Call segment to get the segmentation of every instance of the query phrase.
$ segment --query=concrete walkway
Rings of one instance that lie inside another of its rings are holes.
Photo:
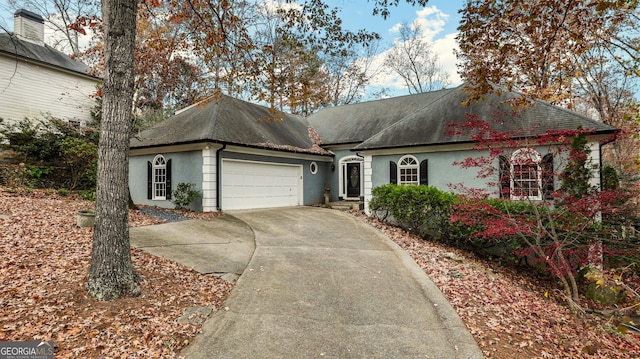
[[[482,358],[481,351],[460,319],[441,293],[409,256],[394,243],[375,229],[344,213],[320,208],[297,207],[293,208],[230,212],[223,217],[236,218],[245,223],[255,237],[255,251],[226,303],[226,308],[215,313],[205,322],[202,333],[180,355],[189,358]],[[207,253],[213,261],[217,254]],[[182,247],[173,245],[174,252]]]

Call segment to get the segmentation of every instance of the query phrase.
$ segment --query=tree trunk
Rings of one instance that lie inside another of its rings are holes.
[[[128,209],[139,210],[139,208],[134,202],[132,198],[129,189],[128,192]]]
[[[100,300],[113,300],[125,296],[135,296],[141,292],[137,282],[137,275],[132,265],[129,238],[128,215],[128,175],[129,139],[134,80],[133,71],[134,45],[136,22],[137,0],[102,0],[102,8],[105,30],[105,73],[103,93],[103,116],[100,133],[97,182],[96,215],[89,278],[87,285],[88,293]]]

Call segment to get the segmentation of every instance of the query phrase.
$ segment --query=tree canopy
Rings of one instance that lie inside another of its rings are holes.
[[[463,9],[458,39],[460,47],[459,56],[461,60],[460,72],[462,79],[473,86],[474,98],[496,90],[492,85],[501,85],[510,90],[516,90],[553,103],[561,103],[571,97],[576,79],[585,77],[584,67],[615,60],[630,73],[638,73],[637,11],[637,1],[556,0],[544,1],[531,1],[503,0],[481,1],[475,0],[467,2]],[[604,49],[605,52],[593,53],[596,48]]]

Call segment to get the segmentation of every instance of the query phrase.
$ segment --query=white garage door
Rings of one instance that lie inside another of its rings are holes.
[[[222,210],[228,210],[296,206],[302,204],[302,165],[287,165],[270,163],[230,160],[223,160],[222,167]]]

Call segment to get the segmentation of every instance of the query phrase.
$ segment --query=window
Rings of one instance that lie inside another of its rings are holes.
[[[171,160],[166,160],[164,156],[160,155],[156,155],[153,160],[153,162],[147,162],[147,198],[150,200],[171,200]]]
[[[165,158],[161,155],[159,155],[154,158],[153,167],[153,199],[158,200],[162,200],[166,199],[166,163]]]
[[[511,186],[510,194],[512,199],[523,199],[542,200],[541,158],[538,152],[532,149],[524,148],[514,152],[511,157],[511,164],[510,168]]]
[[[68,120],[69,127],[77,131],[80,131],[81,127],[81,122],[76,120]]]
[[[499,192],[500,198],[526,199],[524,198],[552,200],[555,187],[554,176],[554,165],[553,154],[547,154],[539,161],[539,156],[534,150],[532,154],[523,156],[522,150],[513,154],[512,158],[519,157],[525,163],[518,163],[512,171],[511,160],[501,154],[499,157]],[[531,188],[536,181],[534,176],[541,176],[539,189]],[[514,187],[519,184],[519,188]]]
[[[310,170],[311,174],[317,174],[318,170],[318,167],[316,162],[311,162],[310,166]]]
[[[419,164],[416,158],[410,155],[406,155],[401,158],[398,165],[398,184],[403,185],[420,185],[419,176]]]

